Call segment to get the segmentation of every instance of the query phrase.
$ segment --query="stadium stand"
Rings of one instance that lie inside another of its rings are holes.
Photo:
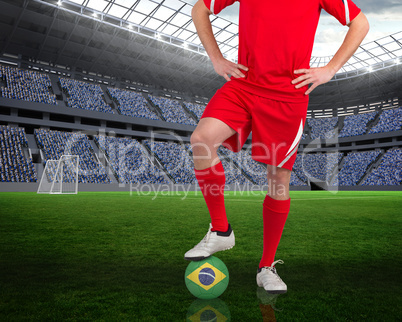
[[[307,177],[305,174],[303,167],[303,161],[302,154],[297,154],[297,156],[293,167],[293,171],[292,171],[298,179],[302,182],[307,183],[308,181]]]
[[[371,112],[367,113],[361,114],[356,115],[346,116],[344,120],[344,125],[342,129],[339,134],[339,137],[347,137],[361,135],[365,134],[367,130],[367,125],[369,122],[374,120],[377,115],[377,112]]]
[[[343,166],[338,175],[338,179],[339,185],[344,186],[353,186],[358,184],[359,180],[361,180],[370,164],[376,160],[381,153],[378,149],[377,151],[357,152],[350,153],[345,156]]]
[[[112,109],[105,101],[104,94],[100,86],[96,84],[92,84],[72,79],[59,78],[59,80],[61,87],[67,96],[67,104],[69,107],[102,112],[109,113],[113,113]]]
[[[250,150],[242,150],[237,153],[235,153],[225,148],[222,147],[218,150],[220,151],[228,156],[238,167],[244,171],[247,176],[251,178],[254,183],[260,185],[267,185],[267,171],[265,166],[261,163],[257,162],[252,159]],[[295,186],[306,186],[307,184],[299,179],[292,171],[290,185]]]
[[[315,139],[319,138],[324,139],[329,139],[335,137],[336,133],[337,133],[335,128],[338,122],[338,118],[336,117],[331,117],[329,118],[311,118],[307,119],[307,122],[311,129],[311,139]]]
[[[196,125],[196,122],[187,115],[184,110],[180,103],[176,100],[163,97],[159,97],[151,95],[149,97],[153,104],[158,107],[162,111],[163,115],[167,122],[170,122],[183,124]]]
[[[327,182],[331,182],[334,169],[339,163],[343,156],[343,153],[337,152],[339,153],[324,153],[326,154],[318,153],[302,153],[297,155],[293,170],[295,174],[301,181],[306,183],[310,179],[315,179]]]
[[[237,166],[231,159],[227,158],[221,158],[221,160],[223,167],[225,171],[226,184],[242,184],[249,183],[242,173],[241,169],[237,167]]]
[[[290,182],[290,186],[307,186],[307,183],[302,181],[302,180],[298,178],[294,171],[292,171],[291,174]]]
[[[201,118],[206,106],[189,102],[184,102],[184,105],[197,116],[197,123]]]
[[[34,133],[38,146],[42,151],[46,160],[58,160],[63,154],[68,155],[79,155],[79,183],[109,183],[111,182],[102,164],[100,164],[95,155],[92,147],[87,136],[85,134],[77,133],[72,133],[57,131],[53,131],[42,129],[35,129]]]
[[[48,75],[30,70],[24,70],[7,66],[0,65],[0,79],[7,85],[1,87],[1,93],[2,97],[21,100],[57,105],[56,96],[51,93],[51,82]]]
[[[116,177],[119,183],[129,184],[130,183],[139,183],[143,184],[147,183],[154,184],[161,183],[165,184],[169,183],[161,170],[159,169],[150,161],[144,148],[137,140],[128,138],[119,138],[100,136],[95,136],[94,141],[106,155]]]
[[[378,186],[383,185],[400,185],[402,181],[402,148],[394,148],[389,150],[382,156],[381,161],[378,167],[372,171],[362,183],[362,185],[374,185]]]
[[[369,134],[378,133],[388,132],[393,131],[400,130],[402,126],[402,108],[400,107],[394,109],[384,110],[381,114],[378,123],[370,129]]]
[[[0,174],[2,182],[37,182],[37,177],[36,172],[31,158],[24,155],[23,148],[28,146],[24,128],[19,128],[4,126],[0,126],[0,147],[1,151],[0,160]]]
[[[262,164],[257,162],[252,159],[250,150],[242,150],[237,153],[235,153],[230,150],[220,146],[219,152],[227,157],[235,163],[237,167],[243,171],[253,182],[259,185],[264,185],[267,183],[267,179],[266,168]],[[240,180],[243,181],[243,179]]]
[[[158,116],[147,107],[147,102],[143,95],[134,91],[124,90],[116,88],[108,87],[107,89],[110,96],[116,103],[117,109],[120,113],[120,114],[135,117],[140,117],[155,120],[161,120]]]
[[[145,140],[144,145],[148,147],[153,154],[154,154],[164,167],[175,183],[186,184],[192,184],[196,182],[194,171],[194,165],[192,160],[189,154],[184,146],[180,144],[172,142],[168,142],[154,141]]]
[[[136,139],[94,136],[94,141],[104,153],[111,169],[119,183],[169,183],[169,178],[173,183],[196,184],[190,144],[183,145],[175,142],[151,142],[146,140],[143,145]],[[397,146],[384,154],[377,148],[362,152],[345,152],[345,158],[342,153],[300,153],[297,157],[291,177],[291,186],[306,186],[311,179],[321,180],[333,185],[347,186],[366,185],[401,185],[401,148]],[[158,120],[163,116],[166,122],[196,125],[206,106],[193,103],[180,101],[148,94],[151,102],[158,108],[152,107],[143,94],[133,91],[111,87],[107,87],[106,92],[114,102],[116,109],[121,115]],[[367,134],[382,133],[401,130],[402,120],[402,107],[379,111],[347,116],[338,124],[338,117],[308,119],[302,139],[335,138],[337,131],[337,125],[343,126],[338,137],[361,137]],[[111,183],[110,178],[94,153],[90,141],[86,135],[32,128],[36,141],[46,159],[59,159],[64,152],[80,155],[80,183]],[[37,182],[34,164],[28,156],[28,144],[24,128],[16,128],[17,122],[11,127],[1,126],[1,182]],[[49,76],[38,72],[0,65],[0,77],[2,85],[2,97],[51,104],[57,104]],[[246,150],[235,153],[221,147],[218,152],[225,170],[227,184],[251,184],[266,185],[266,167],[252,159],[250,151]],[[60,77],[60,84],[67,97],[67,105],[75,108],[112,113],[112,108],[107,103],[103,89],[98,85]],[[72,146],[66,148],[66,142],[75,142]],[[12,115],[11,111],[3,113],[8,116]],[[337,177],[337,166],[341,168]],[[158,161],[153,164],[152,156]],[[156,114],[152,109],[158,110]]]

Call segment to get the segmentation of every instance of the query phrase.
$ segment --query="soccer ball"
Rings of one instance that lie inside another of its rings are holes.
[[[212,256],[203,260],[190,262],[185,272],[185,282],[188,289],[195,297],[202,299],[213,299],[219,297],[227,288],[229,281],[229,273],[225,264],[219,259],[216,257]]]

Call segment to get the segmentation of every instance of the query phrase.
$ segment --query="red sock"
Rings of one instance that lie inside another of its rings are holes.
[[[271,266],[274,261],[277,248],[279,244],[284,226],[289,212],[290,206],[290,199],[286,200],[277,200],[273,199],[267,195],[264,200],[263,207],[263,223],[264,227],[263,244],[263,253],[261,261],[259,267]]]
[[[209,168],[202,170],[195,170],[195,175],[197,179],[208,208],[211,217],[212,229],[214,231],[219,231],[226,232],[228,229],[228,223],[226,215],[224,200],[224,196],[225,178],[224,169],[221,162]]]

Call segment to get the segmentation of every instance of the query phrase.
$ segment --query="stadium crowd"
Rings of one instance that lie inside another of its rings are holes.
[[[307,183],[302,181],[295,173],[293,170],[291,173],[290,184],[290,186],[307,186]]]
[[[239,152],[235,153],[230,150],[223,147],[218,148],[218,154],[224,157],[220,159],[226,158],[223,163],[225,170],[228,169],[228,175],[227,175],[230,179],[231,183],[240,183],[238,184],[250,183],[250,181],[243,175],[242,170],[255,184],[263,186],[267,184],[267,170],[265,165],[252,159],[251,152],[249,149],[243,149]],[[306,186],[307,184],[299,179],[292,171],[290,185],[299,186]],[[225,162],[228,165],[225,169]]]
[[[108,87],[108,92],[111,98],[115,101],[117,106],[117,110],[123,115],[135,117],[140,117],[155,120],[161,120],[158,116],[147,107],[147,102],[143,95],[134,91],[124,90],[116,88]]]
[[[170,122],[183,124],[196,125],[196,122],[186,114],[181,104],[177,100],[171,99],[164,97],[160,97],[149,95],[150,99],[155,106],[158,106],[167,122]]]
[[[104,94],[100,86],[96,84],[93,84],[72,79],[60,78],[59,79],[61,87],[67,96],[67,104],[69,107],[102,112],[109,113],[113,113],[113,111],[109,105],[105,101]]]
[[[230,150],[223,147],[220,147],[218,151],[221,155],[225,155],[228,158],[233,161],[237,168],[242,169],[256,184],[261,185],[267,185],[267,170],[262,164],[257,162],[252,159],[250,150],[242,150],[237,153],[235,153]],[[245,180],[243,173],[237,173],[238,178],[236,182],[240,183]]]
[[[194,165],[192,160],[188,152],[184,146],[180,144],[172,142],[153,141],[145,140],[144,139],[144,143],[157,158],[161,163],[173,179],[175,183],[186,184],[192,184],[196,183],[196,180],[194,172]]]
[[[31,158],[27,158],[24,156],[23,147],[28,147],[24,128],[9,127],[1,125],[0,129],[0,177],[2,182],[37,182],[37,177],[36,172]]]
[[[197,116],[197,122],[200,120],[204,111],[206,106],[189,102],[184,102],[184,105]]]
[[[243,184],[250,183],[242,173],[241,169],[234,163],[232,159],[228,158],[221,158],[222,165],[224,169],[225,172],[226,184]]]
[[[339,171],[338,178],[339,185],[344,186],[352,186],[357,185],[366,172],[370,164],[382,153],[379,149],[375,151],[357,152],[353,152],[346,155],[344,159],[344,163],[341,170]]]
[[[170,183],[164,171],[172,178],[175,183],[188,184],[196,184],[190,144],[183,145],[173,142],[158,142],[145,140],[144,143],[158,160],[164,169],[160,169],[151,162],[143,145],[135,139],[95,136],[94,141],[105,154],[114,173],[119,183]],[[381,157],[379,166],[375,169],[361,182],[371,164],[381,156],[382,151],[351,152],[344,157],[338,177],[335,168],[339,166],[344,153],[320,153],[298,154],[291,177],[291,185],[302,186],[312,179],[317,179],[333,185],[350,186],[359,184],[364,185],[400,185],[402,180],[402,148],[391,149]],[[79,173],[79,182],[86,183],[111,183],[104,167],[100,164],[86,135],[78,133],[73,133],[36,129],[34,133],[39,147],[43,152],[46,160],[57,160],[64,154],[80,155]],[[23,150],[27,145],[24,129],[0,126],[1,150],[1,182],[36,182],[37,178],[32,160],[25,158]],[[263,165],[251,159],[250,150],[243,150],[238,153],[234,153],[222,147],[217,151],[224,167],[227,184],[246,184],[252,182],[259,185],[266,185],[266,170]]]
[[[51,82],[49,76],[32,70],[24,70],[7,66],[0,65],[0,79],[7,85],[1,87],[1,93],[2,97],[21,100],[56,105],[57,103],[55,95],[51,93]]]
[[[381,157],[381,163],[365,177],[371,164],[381,156],[381,151],[352,152],[345,156],[338,177],[335,170],[343,157],[343,153],[311,153],[298,155],[291,178],[291,185],[306,185],[309,179],[313,178],[345,186],[358,185],[385,185],[401,183],[401,148],[395,148],[390,150]],[[166,175],[148,159],[148,152],[144,151],[144,146],[136,140],[127,138],[95,137],[95,141],[107,157],[120,183],[169,183]],[[59,159],[61,155],[67,153],[78,154],[80,158],[80,182],[109,183],[109,179],[104,168],[97,159],[86,135],[37,129],[34,136],[47,159]],[[31,70],[26,70],[0,65],[0,76],[2,97],[57,105],[56,97],[52,92],[50,76]],[[0,134],[1,142],[1,180],[13,182],[33,182],[37,180],[32,160],[25,157],[23,149],[28,146],[24,129],[20,128],[1,126]],[[145,144],[161,163],[168,175],[177,183],[196,183],[193,167],[191,146],[170,142],[156,142],[144,141]],[[372,112],[345,117],[339,137],[347,137],[400,130],[402,125],[402,107],[376,112]],[[227,184],[251,182],[261,185],[266,184],[266,170],[263,165],[253,160],[248,149],[235,153],[221,147],[218,152],[225,170]],[[116,112],[106,102],[103,90],[100,85],[60,77],[59,81],[62,89],[67,97],[67,105],[71,107],[110,113]],[[188,102],[184,102],[164,97],[158,97],[148,94],[150,99],[168,122],[195,125],[194,114],[198,123],[205,109],[204,105]],[[151,110],[143,93],[111,87],[106,89],[116,106],[117,111],[123,115],[159,120],[158,115]],[[337,134],[338,117],[314,118],[307,119],[306,133],[301,138],[322,139],[334,138]],[[371,127],[373,120],[378,122]],[[65,146],[73,141],[70,147]]]
[[[142,145],[137,140],[128,138],[119,138],[100,136],[95,136],[94,140],[101,150],[105,153],[119,183],[129,184],[130,183],[136,183],[143,184],[147,183],[154,184],[164,184],[169,183],[163,172],[154,165],[149,159]]]
[[[384,110],[380,115],[378,123],[370,129],[369,134],[376,133],[390,132],[391,131],[401,130],[402,124],[402,107],[399,107],[394,109]]]
[[[338,118],[336,117],[328,117],[324,118],[310,118],[306,120],[308,124],[311,129],[311,139],[319,139],[317,138],[325,139],[329,139],[335,137],[337,133],[335,128],[338,122]]]
[[[378,167],[370,172],[366,179],[362,183],[362,185],[400,185],[402,182],[402,148],[394,148],[389,150],[382,156],[381,161]]]
[[[365,134],[367,130],[367,125],[369,122],[374,120],[377,115],[377,112],[370,112],[368,113],[346,116],[344,120],[344,124],[339,134],[339,137],[347,137],[361,135]]]
[[[35,129],[34,133],[39,148],[41,148],[44,154],[46,160],[59,160],[62,155],[79,155],[79,183],[109,183],[111,182],[104,167],[96,158],[95,154],[87,136],[85,134],[46,130],[44,129]],[[72,173],[69,173],[70,178],[65,179],[71,180]],[[52,180],[54,178],[48,178]]]
[[[309,179],[314,179],[331,183],[335,167],[337,167],[343,157],[343,153],[337,152],[339,153],[302,153],[297,155],[293,170],[298,178],[303,182],[307,183]]]

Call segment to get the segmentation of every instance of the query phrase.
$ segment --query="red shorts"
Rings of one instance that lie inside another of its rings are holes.
[[[257,161],[291,170],[295,161],[299,142],[301,138],[306,117],[308,102],[282,102],[263,97],[250,93],[239,88],[233,82],[229,81],[220,89],[216,93],[210,101],[201,118],[210,117],[221,120],[237,132],[223,143],[224,147],[228,148],[234,152],[240,151],[252,130],[252,158]]]

